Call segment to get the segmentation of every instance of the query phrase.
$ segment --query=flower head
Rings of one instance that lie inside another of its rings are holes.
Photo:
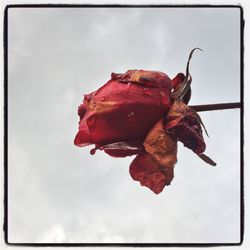
[[[195,153],[202,159],[212,165],[216,165],[210,158],[203,154],[206,147],[203,136],[202,129],[202,125],[205,128],[198,114],[192,108],[187,105],[191,96],[191,84],[192,78],[189,72],[189,63],[195,48],[190,52],[185,75],[182,73],[177,74],[172,80],[164,73],[156,71],[132,70],[120,74],[112,73],[109,81],[96,91],[84,96],[83,102],[78,109],[78,114],[80,118],[79,129],[74,141],[75,145],[80,147],[92,144],[96,146],[90,151],[93,155],[98,148],[113,157],[123,157],[137,155],[130,165],[130,174],[133,179],[140,182],[142,186],[150,188],[153,192],[157,194],[161,192],[165,186],[170,184],[174,176],[174,168],[177,161],[177,141],[181,142]]]

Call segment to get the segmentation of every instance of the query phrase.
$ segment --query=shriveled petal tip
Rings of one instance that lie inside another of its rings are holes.
[[[151,189],[155,194],[159,194],[164,188],[166,184],[166,179],[165,175],[160,172],[156,172],[149,174],[144,177],[140,182],[142,186],[145,186]]]
[[[172,80],[172,86],[175,91],[184,80],[185,79],[185,75],[182,73],[178,73]]]
[[[148,153],[144,152],[138,155],[133,161],[130,166],[130,167],[129,171],[131,176],[134,180],[139,181],[142,186],[145,186],[152,190],[155,194],[159,194],[163,190],[165,186],[170,184],[174,176],[173,172],[173,168],[165,169],[158,165]]]
[[[178,73],[172,80],[172,85],[173,87],[171,96],[175,98],[172,99],[174,99],[178,97],[177,93],[181,93],[181,90],[184,90],[184,86],[185,86],[187,82],[186,80],[187,80],[184,74],[182,73]],[[189,86],[186,92],[181,99],[185,104],[189,104],[188,103],[191,97],[191,87]]]
[[[113,73],[111,75],[112,80],[116,80],[122,83],[132,83],[141,85],[149,87],[169,88],[170,89],[172,84],[170,79],[165,73],[157,71],[136,70],[128,70],[128,71],[122,74],[118,73],[119,74]]]
[[[83,118],[87,110],[85,105],[83,104],[81,104],[78,108],[78,114],[81,120]]]
[[[89,102],[91,101],[93,96],[95,92],[93,92],[89,94],[85,94],[84,97],[84,101]]]
[[[169,111],[167,118],[167,123],[165,126],[166,131],[169,133],[175,133],[180,141],[187,147],[193,151],[197,154],[199,154],[205,151],[206,145],[203,138],[201,125],[199,121],[194,113],[195,112],[181,101],[175,101]]]

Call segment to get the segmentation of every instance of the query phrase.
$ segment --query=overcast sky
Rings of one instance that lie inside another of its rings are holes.
[[[93,156],[88,153],[91,147],[83,148],[74,147],[73,141],[78,127],[77,107],[81,102],[84,94],[94,91],[110,79],[111,72],[124,72],[129,69],[157,70],[167,73],[171,79],[179,72],[184,72],[189,52],[195,47],[203,48],[204,52],[196,51],[192,59],[190,69],[193,78],[191,104],[201,104],[240,101],[240,10],[236,8],[62,8],[29,8],[9,9],[8,28],[8,151],[9,186],[8,199],[9,242],[84,243],[88,242],[133,243],[139,242],[176,243],[210,243],[239,242],[240,236],[240,110],[217,111],[200,113],[210,137],[205,137],[207,148],[206,153],[217,163],[217,167],[211,167],[203,162],[191,151],[178,144],[178,162],[175,168],[175,177],[170,185],[159,196],[131,179],[128,169],[133,157],[115,159],[99,151]]]

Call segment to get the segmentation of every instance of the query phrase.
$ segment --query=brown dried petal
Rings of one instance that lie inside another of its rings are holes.
[[[134,180],[139,181],[142,186],[145,186],[152,190],[154,193],[159,194],[163,190],[166,185],[170,185],[171,182],[174,176],[173,170],[173,166],[172,168],[164,168],[158,165],[155,160],[151,157],[151,155],[146,152],[141,152],[143,153],[138,154],[135,158],[130,165],[130,167],[129,171],[131,176]]]
[[[173,166],[177,161],[177,139],[175,135],[173,135],[167,134],[164,128],[163,119],[160,119],[162,120],[158,121],[148,134],[143,144],[145,149],[153,158],[158,164],[166,168],[172,168]]]
[[[165,129],[170,133],[176,133],[178,138],[184,145],[198,154],[204,152],[206,146],[203,138],[201,124],[201,120],[195,111],[182,102],[177,100],[173,104],[171,108],[168,113],[167,119],[167,123]]]

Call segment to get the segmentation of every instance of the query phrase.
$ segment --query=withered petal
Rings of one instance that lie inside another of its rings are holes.
[[[78,114],[80,118],[80,120],[83,118],[87,110],[85,105],[83,104],[81,104],[78,108]]]
[[[85,122],[80,122],[79,130],[87,131],[90,135],[94,144],[101,146],[122,141],[143,140],[154,123],[166,114],[171,105],[170,94],[172,83],[168,76],[162,72],[138,70],[129,70],[123,74],[117,74],[113,73],[110,80],[100,88],[98,90],[84,96],[84,104],[79,107],[79,117]],[[117,149],[111,150],[107,149],[107,153],[122,155]],[[76,140],[78,145],[80,140]],[[85,128],[86,124],[89,129]]]
[[[206,145],[203,138],[200,122],[194,114],[192,109],[182,102],[180,101],[175,101],[172,106],[168,113],[167,118],[167,123],[165,126],[166,131],[169,133],[175,133],[180,141],[187,147],[192,150],[197,154],[199,154],[205,151]]]
[[[148,87],[155,88],[153,87],[160,88],[165,88],[169,89],[170,92],[172,85],[171,79],[165,74],[165,73],[157,71],[136,70],[129,70],[123,74],[120,74],[112,73],[111,76],[113,80],[116,80],[122,83],[130,83],[142,85]]]
[[[175,164],[177,161],[177,138],[175,134],[169,134],[165,132],[163,119],[160,119],[153,127],[149,132],[143,144],[145,149],[152,157],[158,164],[166,168],[172,168]]]
[[[110,144],[105,145],[101,147],[100,146],[100,150],[104,150],[107,154],[113,157],[125,157],[134,155],[138,154],[143,151],[142,141],[124,141],[122,142],[118,142]]]
[[[178,73],[172,80],[172,84],[173,90],[177,90],[183,82],[185,78],[185,75],[182,73]]]
[[[212,166],[216,166],[217,165],[211,158],[204,154],[198,154],[199,157],[208,164]]]
[[[154,193],[159,194],[163,190],[166,185],[170,185],[171,182],[174,176],[173,172],[173,168],[165,169],[164,167],[162,171],[161,165],[160,167],[147,152],[143,152],[136,156],[136,157],[131,164],[130,167],[129,171],[131,176],[134,180],[139,181],[142,186],[145,186],[152,190]]]
[[[149,130],[158,119],[166,114],[170,106],[169,94],[162,95],[164,89],[158,88],[147,89],[135,84],[128,85],[122,84],[116,81],[110,81],[106,88],[102,88],[97,91],[89,104],[87,113],[89,116],[87,122],[91,136],[96,144],[103,145],[109,144],[122,141],[137,140],[143,140]]]

